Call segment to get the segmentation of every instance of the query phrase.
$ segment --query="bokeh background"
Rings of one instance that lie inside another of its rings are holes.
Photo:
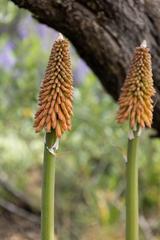
[[[72,131],[63,136],[57,156],[56,183],[56,234],[58,240],[124,240],[125,204],[125,171],[126,149],[128,130],[128,125],[117,125],[115,118],[117,109],[117,105],[103,89],[95,75],[78,56],[73,46],[71,47],[74,82],[74,114]],[[35,134],[33,127],[33,118],[37,108],[37,99],[40,83],[43,77],[52,45],[58,34],[57,32],[35,21],[29,12],[16,8],[11,2],[0,0],[0,239],[13,240],[35,240],[40,239],[39,231],[41,183],[44,133]],[[141,240],[160,240],[160,140],[148,138],[152,131],[145,130],[142,135],[140,143],[139,156],[140,223]]]

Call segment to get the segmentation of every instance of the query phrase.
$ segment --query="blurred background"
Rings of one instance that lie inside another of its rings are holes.
[[[73,46],[71,49],[74,80],[74,114],[72,131],[63,136],[57,156],[56,183],[56,230],[57,240],[124,240],[125,204],[125,166],[128,125],[118,125],[115,120],[117,105],[103,89],[95,75],[78,56]],[[57,32],[35,21],[27,11],[20,10],[11,3],[4,0],[1,0],[0,9],[0,239],[13,240],[35,240],[39,239],[40,200],[44,133],[35,134],[33,127],[33,118],[37,108],[37,99],[39,88],[47,63],[52,45],[57,36]],[[140,222],[141,240],[160,240],[160,139],[149,139],[151,131],[147,130],[142,134],[139,152],[139,163],[140,213]]]

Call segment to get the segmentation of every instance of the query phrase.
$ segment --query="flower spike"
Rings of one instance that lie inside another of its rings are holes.
[[[55,129],[56,135],[57,138],[61,138],[62,134],[66,131],[71,129],[72,104],[73,93],[71,63],[69,51],[69,44],[68,40],[64,39],[62,34],[59,34],[59,36],[53,45],[53,46],[46,71],[45,76],[40,88],[39,99],[39,109],[35,115],[35,119],[34,126],[36,132],[40,132],[44,127],[47,132],[51,132],[52,129]]]
[[[121,92],[119,100],[119,110],[117,116],[117,121],[122,124],[125,120],[129,119],[130,126],[133,130],[138,124],[141,128],[147,127],[151,127],[153,115],[153,102],[152,98],[155,94],[155,90],[153,84],[152,74],[151,57],[149,49],[145,40],[141,43],[141,46],[136,48],[133,57],[129,71],[123,86]]]

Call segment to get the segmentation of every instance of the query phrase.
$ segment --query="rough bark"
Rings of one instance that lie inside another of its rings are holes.
[[[70,39],[70,40],[76,48],[79,54],[88,64],[98,77],[102,84],[108,92],[116,101],[119,97],[120,89],[125,78],[127,68],[134,48],[139,45],[143,39],[146,39],[151,50],[153,61],[153,67],[154,79],[156,90],[154,113],[153,128],[157,130],[155,135],[160,137],[160,54],[160,0],[120,0],[116,1],[112,0],[33,0],[11,0],[20,7],[25,8],[32,12],[35,18],[53,28],[61,32]]]

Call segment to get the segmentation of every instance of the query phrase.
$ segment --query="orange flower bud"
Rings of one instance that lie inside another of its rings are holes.
[[[153,102],[152,97],[155,93],[155,90],[153,86],[152,71],[151,60],[151,56],[149,50],[146,46],[141,46],[136,48],[126,79],[122,88],[119,100],[119,110],[117,116],[117,122],[122,123],[129,118],[130,126],[133,129],[138,123],[143,129],[145,126],[150,127],[152,123],[153,107]]]
[[[41,84],[39,96],[39,108],[35,116],[34,127],[36,132],[40,132],[44,127],[47,132],[51,132],[51,129],[55,129],[56,134],[57,138],[60,138],[64,132],[71,129],[72,104],[73,89],[72,84],[73,83],[72,76],[70,56],[69,49],[69,42],[65,39],[63,37],[59,37],[55,42],[52,49],[45,75],[44,79]]]

